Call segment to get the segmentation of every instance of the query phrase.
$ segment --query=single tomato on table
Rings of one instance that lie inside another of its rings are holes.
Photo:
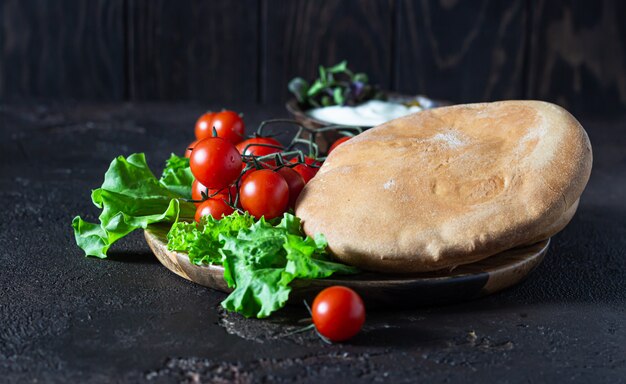
[[[240,154],[232,143],[224,139],[217,137],[211,137],[202,140],[196,144],[191,154],[189,163],[191,171],[196,180],[205,186],[211,189],[222,189],[233,183],[239,176],[242,166],[242,159]]]
[[[365,321],[365,306],[360,296],[350,288],[342,286],[332,286],[321,291],[314,300],[312,308],[312,317],[314,325],[320,334],[332,341],[344,341],[351,338],[357,334],[360,330]]]
[[[287,210],[289,199],[289,187],[283,176],[273,170],[265,169],[261,169],[250,173],[243,181],[239,190],[240,194],[240,202],[243,208],[257,219],[263,216],[267,220],[280,216]]]

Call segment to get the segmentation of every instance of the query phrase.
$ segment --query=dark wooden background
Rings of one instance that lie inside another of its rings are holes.
[[[477,0],[325,0],[321,1],[219,0],[0,0],[0,101],[9,102],[40,100],[132,101],[188,101],[228,103],[280,103],[287,99],[286,83],[293,76],[313,77],[318,64],[332,64],[345,58],[359,71],[364,71],[384,88],[462,102],[518,98],[535,98],[556,102],[579,114],[622,114],[626,107],[626,2],[618,0],[587,1]]]

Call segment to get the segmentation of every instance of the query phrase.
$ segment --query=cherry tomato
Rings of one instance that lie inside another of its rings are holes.
[[[310,157],[305,157],[305,162],[307,165],[303,164],[296,165],[293,169],[300,174],[307,184],[317,173],[319,169],[318,167],[310,167],[309,165],[315,165],[319,166],[321,163]],[[289,162],[295,163],[299,161],[298,158],[294,158]]]
[[[213,137],[213,128],[217,132],[217,136],[223,138],[231,143],[236,144],[243,140],[245,126],[243,120],[236,112],[227,110],[220,112],[208,112],[202,115],[196,122],[195,129],[196,138],[200,140],[206,138]]]
[[[199,205],[196,210],[195,217],[195,222],[200,222],[201,217],[207,215],[211,215],[214,219],[218,220],[233,213],[234,209],[227,204],[227,200],[221,197],[222,196],[219,196],[206,200]]]
[[[237,113],[233,111],[226,110],[215,114],[213,118],[211,130],[215,128],[217,135],[229,141],[234,144],[237,144],[243,140],[245,127],[243,120]]]
[[[350,137],[345,136],[335,141],[331,146],[328,151],[328,155],[329,154],[337,147],[343,143],[349,140],[352,137]]]
[[[184,157],[189,158],[191,155],[192,151],[195,146],[199,141],[200,140],[195,140],[186,147],[186,151],[185,152]]]
[[[283,147],[282,144],[275,139],[267,137],[254,137],[256,138],[251,138],[239,143],[237,146],[238,151],[243,155],[252,156],[250,155],[259,156],[263,156],[267,155],[281,152]],[[264,162],[276,166],[275,161],[271,160]],[[255,144],[259,144],[276,146],[280,148],[269,147]]]
[[[195,135],[198,141],[213,136],[212,127],[213,119],[216,113],[212,112],[207,112],[199,117],[195,125]]]
[[[196,180],[192,184],[192,200],[202,200],[203,198],[202,194],[204,193],[208,196],[214,195],[215,198],[219,197],[229,201],[229,193],[234,197],[237,191],[236,186],[232,185],[228,188],[220,189],[222,190],[212,189],[208,189],[202,184]],[[202,203],[196,201],[195,205],[198,206]]]
[[[332,286],[321,291],[314,300],[312,308],[312,314],[313,322],[319,333],[332,341],[343,341],[349,339],[357,334],[360,330],[365,320],[365,307],[362,300],[358,294],[351,289],[343,286]]]
[[[242,174],[240,180],[240,185],[250,174],[251,173],[259,169],[256,168],[252,168],[250,169],[249,169]],[[260,169],[271,169],[272,167],[268,164],[259,164],[261,168]],[[243,168],[245,169],[245,165]]]
[[[190,165],[191,171],[196,180],[207,187],[213,189],[222,189],[233,183],[238,177],[241,171],[242,163],[241,156],[233,144],[219,137],[210,137],[197,143],[190,157]]]
[[[200,183],[196,180],[194,180],[192,184],[191,194],[192,200],[202,200],[203,197],[202,194],[207,194],[208,190],[204,185]],[[197,208],[201,203],[197,202],[193,204],[195,204]]]
[[[289,208],[295,209],[295,203],[297,199],[305,185],[304,180],[301,175],[291,168],[287,167],[283,167],[276,172],[283,176],[289,187]]]
[[[280,216],[286,211],[289,201],[289,186],[283,177],[278,173],[272,170],[266,169],[261,169],[250,173],[242,183],[240,189],[240,200],[243,208],[256,218],[264,217],[268,220]]]

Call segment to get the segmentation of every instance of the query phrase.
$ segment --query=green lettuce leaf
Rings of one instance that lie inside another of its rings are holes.
[[[191,263],[199,265],[204,264],[221,264],[222,256],[219,251],[223,245],[223,241],[220,240],[220,234],[236,236],[239,230],[251,227],[255,220],[247,212],[243,214],[236,212],[220,220],[215,219],[209,215],[202,217],[201,222],[198,226],[195,222],[178,222],[173,225],[167,235],[169,250],[187,252]]]
[[[284,268],[287,263],[287,253],[283,247],[290,228],[295,221],[289,218],[294,216],[285,213],[285,218],[275,227],[261,219],[249,228],[240,230],[236,236],[221,235],[221,239],[225,242],[221,252],[223,256],[224,277],[229,286],[235,290],[222,302],[222,306],[228,310],[238,312],[247,317],[255,316],[260,318],[269,316],[273,312],[285,305],[291,289],[287,284],[292,281],[284,278],[285,272]]]
[[[256,268],[243,262],[240,258],[229,258],[225,265],[236,280],[236,287],[226,299],[220,304],[226,309],[230,311],[235,311],[247,317],[253,317],[262,318],[267,317],[273,312],[283,307],[287,302],[291,289],[288,285],[281,283],[284,270],[281,268]]]
[[[220,239],[224,242],[220,251],[223,256],[224,278],[233,291],[222,303],[223,307],[231,311],[235,311],[247,317],[266,317],[286,304],[291,290],[290,284],[295,278],[310,279],[327,277],[334,273],[358,273],[358,269],[328,260],[326,252],[327,243],[322,235],[314,239],[304,236],[300,227],[300,219],[286,212],[281,221],[275,226],[261,219],[248,228],[242,229],[236,234],[221,234]]]
[[[179,196],[181,196],[187,199],[191,199],[191,188],[194,178],[189,166],[189,159],[184,157],[180,157],[172,153],[170,157],[166,162],[166,166],[159,181],[164,186],[169,190]]]
[[[319,234],[315,239],[309,237],[303,238],[300,236],[288,235],[285,240],[284,247],[287,253],[287,262],[283,278],[287,283],[296,278],[313,279],[328,277],[334,273],[347,274],[351,274],[359,272],[356,268],[343,264],[331,261],[328,257],[325,251],[327,244],[326,240],[323,235]]]
[[[281,219],[267,221],[262,218],[256,222],[248,213],[240,214],[236,212],[218,221],[209,216],[203,217],[200,224],[180,222],[174,224],[167,235],[169,249],[188,253],[191,262],[198,265],[213,264],[221,264],[224,268],[224,279],[233,292],[222,302],[222,306],[228,310],[237,312],[247,317],[266,317],[286,304],[291,290],[290,283],[297,278],[302,279],[325,278],[335,273],[350,274],[359,272],[356,268],[331,261],[326,251],[327,243],[323,235],[319,235],[314,238],[303,236],[300,219],[286,212]]]
[[[325,278],[335,273],[349,274],[358,272],[355,268],[331,261],[326,252],[327,244],[324,236],[307,237],[302,233],[300,219],[288,213],[282,217],[267,221],[263,219],[256,221],[247,213],[234,213],[217,221],[210,216],[203,217],[200,223],[191,222],[195,212],[195,205],[184,200],[190,197],[193,179],[188,166],[188,160],[172,154],[160,179],[156,178],[147,166],[144,154],[134,154],[126,158],[121,156],[113,160],[106,173],[102,186],[92,192],[92,202],[102,210],[98,223],[90,223],[77,216],[72,223],[77,244],[84,250],[86,255],[105,258],[108,250],[113,243],[133,231],[160,222],[173,223],[167,234],[169,249],[188,253],[191,262],[198,265],[221,264],[224,268],[224,279],[234,291],[221,303],[226,309],[238,312],[248,317],[266,317],[286,304],[291,290],[290,283],[295,279]]]
[[[193,217],[196,207],[191,203],[180,200],[183,196],[174,192],[176,185],[172,178],[168,178],[168,187],[157,179],[147,166],[144,154],[133,154],[126,158],[120,156],[113,160],[105,174],[105,178],[101,188],[92,191],[92,202],[102,211],[99,217],[100,224],[89,223],[77,216],[72,222],[76,241],[80,248],[84,250],[86,255],[106,258],[106,254],[109,248],[113,243],[136,229],[145,228],[150,224],[160,222],[176,222],[179,217]],[[179,184],[178,189],[183,191],[183,185]],[[180,182],[187,182],[181,176]]]

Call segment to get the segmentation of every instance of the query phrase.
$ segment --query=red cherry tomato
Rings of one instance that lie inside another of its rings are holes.
[[[214,189],[207,189],[206,187],[196,180],[192,184],[192,200],[202,200],[203,198],[202,194],[204,193],[208,196],[214,195],[215,198],[219,197],[229,201],[229,191],[234,200],[234,198],[237,190],[235,186],[231,185],[229,188],[225,188],[220,190]],[[196,201],[195,205],[198,206],[202,203]]]
[[[251,168],[244,172],[241,176],[239,185],[241,185],[246,178],[253,172],[259,169],[256,168]],[[264,164],[259,164],[261,168],[260,169],[271,169],[271,167],[268,163],[268,165]],[[245,169],[245,165],[243,168]]]
[[[226,110],[215,114],[213,118],[211,130],[215,128],[217,135],[229,141],[234,144],[237,144],[243,140],[245,127],[243,120],[237,113],[233,111]]]
[[[321,291],[314,300],[312,308],[312,314],[313,322],[319,333],[332,341],[343,341],[351,338],[359,332],[365,320],[365,307],[362,300],[358,294],[351,289],[343,286],[332,286]]]
[[[243,140],[245,126],[241,117],[235,111],[223,111],[221,112],[208,112],[202,115],[196,122],[195,129],[196,138],[200,140],[206,138],[213,137],[213,129],[215,128],[218,137],[223,138],[231,143],[236,144]]]
[[[213,189],[222,189],[233,183],[238,177],[241,171],[242,163],[241,156],[233,144],[219,137],[210,137],[197,143],[190,157],[190,165],[191,171],[196,180],[207,187]]]
[[[319,166],[321,163],[310,157],[305,157],[305,162],[307,165],[303,164],[296,165],[293,169],[300,174],[306,183],[307,183],[315,176],[319,169],[318,167],[310,167],[309,165],[315,165]],[[299,160],[297,157],[289,161],[296,164]]]
[[[199,205],[196,210],[195,217],[195,222],[200,222],[201,217],[207,215],[211,215],[214,219],[218,220],[233,213],[234,209],[227,204],[227,200],[220,196],[206,200]]]
[[[281,143],[275,139],[267,137],[254,137],[256,138],[251,138],[239,143],[237,146],[237,150],[243,155],[250,156],[252,155],[257,156],[263,156],[271,154],[278,153],[282,151],[283,147]],[[264,162],[276,166],[275,161],[271,160]],[[266,146],[264,145],[271,145],[280,148],[275,148]],[[263,145],[256,145],[261,144]]]
[[[202,200],[203,197],[202,194],[207,194],[208,190],[207,188],[196,180],[194,180],[192,184],[191,194],[192,200]],[[193,204],[195,204],[197,208],[201,203],[197,202]]]
[[[304,180],[301,175],[291,168],[287,167],[283,167],[276,172],[283,176],[289,187],[289,208],[295,209],[295,203],[297,199],[305,185]]]
[[[345,136],[335,141],[331,146],[328,151],[328,155],[329,154],[337,147],[343,143],[349,140],[352,137],[350,137]]]
[[[261,169],[250,173],[242,183],[240,189],[240,200],[243,208],[256,218],[264,217],[268,220],[280,216],[286,211],[289,201],[289,186],[283,177],[277,172],[267,169]]]
[[[199,141],[200,140],[195,140],[186,147],[186,151],[185,152],[184,157],[189,158],[191,155],[192,151],[195,146]]]
[[[207,112],[200,116],[197,121],[195,125],[195,135],[198,141],[213,136],[212,128],[213,126],[212,124],[214,116],[217,114],[213,112]]]

